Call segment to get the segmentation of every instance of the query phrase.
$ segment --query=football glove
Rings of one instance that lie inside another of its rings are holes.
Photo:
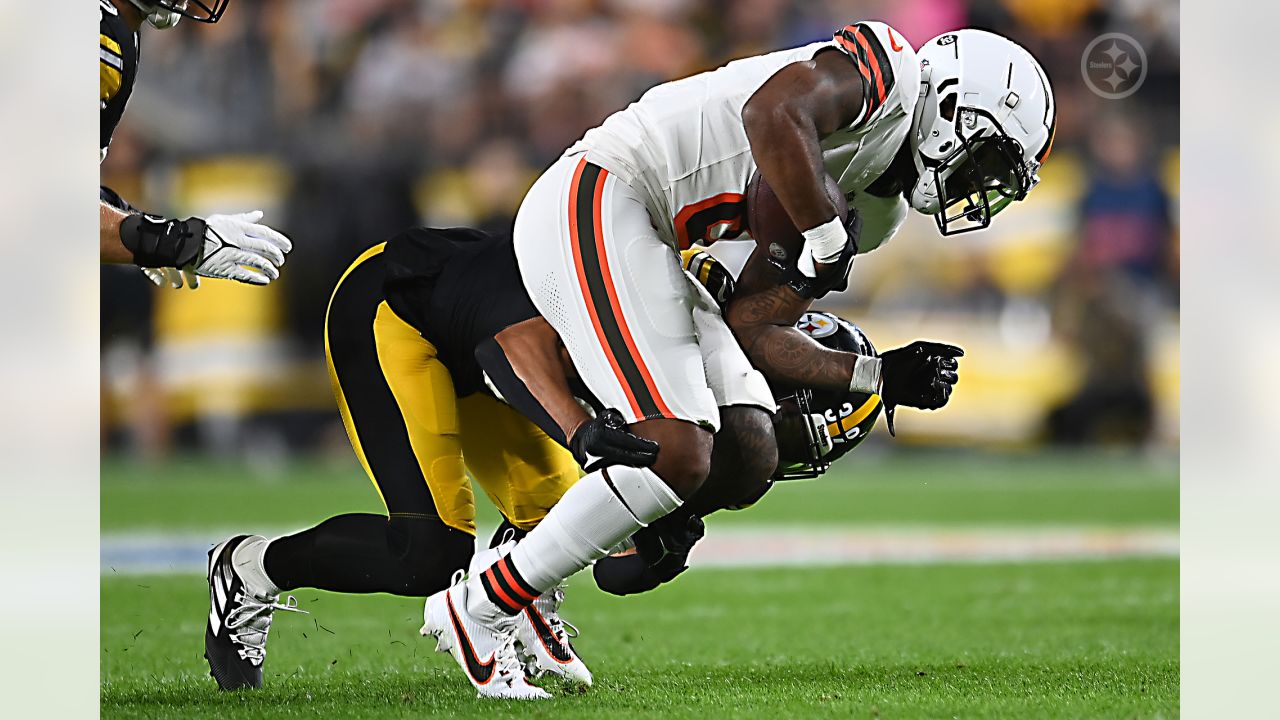
[[[701,518],[685,511],[677,510],[633,534],[636,552],[628,555],[608,556],[597,561],[593,568],[593,575],[600,589],[615,595],[627,595],[646,592],[672,580],[688,568],[687,560],[693,547],[705,534],[705,526]]]
[[[248,284],[265,285],[279,277],[279,270],[292,246],[291,241],[281,233],[258,222],[263,216],[261,210],[233,215],[212,215],[205,219],[193,218],[183,221],[168,221],[188,232],[203,232],[203,239],[198,254],[182,267],[144,267],[143,271],[154,284],[179,289],[185,286],[195,290],[199,285],[199,276],[228,279]]]
[[[709,292],[723,311],[735,288],[735,281],[731,273],[711,254],[700,248],[693,247],[680,252],[683,268],[702,284]]]
[[[881,398],[887,410],[900,405],[921,409],[934,410],[946,405],[952,392],[953,387],[958,381],[958,358],[965,354],[962,348],[947,344],[921,340],[904,347],[880,353],[882,380]]]
[[[580,425],[569,442],[571,453],[580,466],[588,473],[600,468],[612,465],[621,465],[635,467],[649,467],[656,461],[658,449],[656,442],[632,434],[627,428],[627,424],[618,410],[610,408]]]

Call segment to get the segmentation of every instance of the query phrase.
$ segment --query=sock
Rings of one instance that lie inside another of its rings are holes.
[[[277,597],[282,590],[271,580],[266,571],[263,558],[269,543],[264,536],[252,535],[241,542],[232,553],[231,559],[233,567],[242,580],[247,591],[255,597]]]
[[[508,555],[500,559],[487,570],[468,579],[468,611],[478,617],[490,619],[517,614],[542,594],[601,557],[638,529],[679,507],[681,499],[650,469],[614,466],[587,475],[569,489],[538,526],[529,532]]]
[[[281,589],[305,587],[348,593],[384,592],[409,597],[426,597],[447,586],[455,570],[465,568],[475,549],[474,536],[442,523],[439,518],[405,514],[385,515],[351,513],[332,517],[312,528],[272,540],[264,552],[262,563],[268,577]]]
[[[527,531],[522,530],[516,526],[508,519],[504,518],[503,521],[495,531],[490,541],[489,548],[495,548],[509,541],[518,541],[526,535]]]

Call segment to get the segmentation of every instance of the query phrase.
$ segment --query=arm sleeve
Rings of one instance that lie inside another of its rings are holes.
[[[887,39],[899,52],[907,45],[902,36],[883,23],[860,22],[848,25],[834,35],[834,47],[845,54],[852,62],[864,81],[864,108],[858,119],[853,122],[854,127],[866,124],[886,103],[894,89],[896,80],[893,64],[883,42]]]

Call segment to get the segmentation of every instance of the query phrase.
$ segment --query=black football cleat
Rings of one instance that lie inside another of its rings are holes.
[[[290,595],[284,604],[278,603],[278,596],[252,596],[245,589],[244,583],[232,564],[232,553],[249,535],[240,535],[224,541],[209,551],[208,579],[210,595],[210,607],[205,638],[205,657],[210,667],[210,673],[223,691],[262,687],[266,644],[273,614],[277,610],[306,613],[297,607],[296,600]]]

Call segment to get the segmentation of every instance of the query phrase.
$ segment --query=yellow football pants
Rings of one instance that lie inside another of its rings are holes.
[[[384,268],[380,258],[384,245],[378,245],[363,253],[343,275],[333,293],[326,317],[325,340],[328,370],[342,419],[355,453],[380,494],[390,514],[436,517],[450,527],[475,534],[475,502],[467,470],[505,517],[522,530],[534,527],[578,478],[578,466],[570,454],[528,419],[494,398],[478,393],[458,400],[448,368],[440,361],[436,347],[396,314],[383,299]]]

